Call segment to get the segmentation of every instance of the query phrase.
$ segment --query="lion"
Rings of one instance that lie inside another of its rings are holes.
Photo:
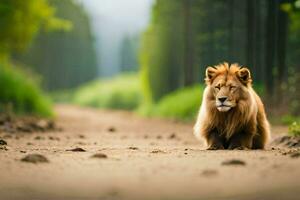
[[[194,133],[197,138],[204,139],[207,145],[208,150],[236,149],[240,150],[249,149],[264,149],[270,137],[270,128],[262,101],[252,87],[252,80],[249,68],[239,66],[238,64],[228,64],[227,62],[211,67],[207,67],[205,80],[206,84],[200,109],[194,129]]]

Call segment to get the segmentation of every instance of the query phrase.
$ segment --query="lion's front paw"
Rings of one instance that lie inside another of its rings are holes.
[[[219,144],[220,145],[212,145],[207,148],[207,150],[224,150],[225,149],[223,145]]]
[[[244,146],[235,146],[231,145],[227,148],[231,150],[249,150],[249,148]]]

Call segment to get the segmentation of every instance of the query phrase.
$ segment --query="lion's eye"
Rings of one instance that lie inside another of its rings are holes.
[[[230,90],[234,90],[236,87],[237,86],[230,86]]]
[[[214,87],[216,88],[214,89],[216,89],[220,90],[220,86],[218,85]]]

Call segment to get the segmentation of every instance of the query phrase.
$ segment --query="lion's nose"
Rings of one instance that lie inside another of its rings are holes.
[[[221,97],[217,99],[222,103],[224,103],[227,99],[227,97]]]

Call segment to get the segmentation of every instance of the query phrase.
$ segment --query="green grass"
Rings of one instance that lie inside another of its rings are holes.
[[[140,107],[139,112],[144,115],[151,116],[166,118],[176,119],[180,120],[189,121],[195,119],[201,103],[202,95],[204,88],[202,85],[196,85],[196,86],[180,89],[167,95],[160,100],[157,104],[148,105],[144,105]]]
[[[300,123],[298,122],[293,122],[289,127],[289,134],[295,136],[300,136]]]
[[[201,103],[203,89],[204,89],[202,85],[198,85],[188,88],[180,89],[165,96],[156,104],[151,103],[145,104],[142,97],[142,93],[140,85],[140,79],[138,74],[123,74],[111,79],[102,79],[93,81],[73,90],[57,92],[52,94],[53,99],[57,102],[66,102],[89,107],[113,109],[129,110],[137,112],[141,115],[176,119],[185,121],[194,119]]]
[[[27,114],[35,115],[45,117],[49,117],[53,116],[52,107],[51,102],[42,91],[39,86],[38,82],[33,78],[33,76],[27,73],[15,66],[7,64],[0,64],[0,111],[5,111],[9,108],[12,111],[20,115]]]
[[[260,83],[256,84],[253,84],[253,87],[255,91],[259,96],[263,96],[265,94],[265,90],[264,86]]]
[[[140,105],[141,101],[141,91],[139,81],[139,76],[136,74],[124,74],[116,77],[112,79],[102,80],[97,80],[86,84],[79,88],[74,91],[72,95],[70,95],[73,103],[83,106],[95,107],[100,108],[118,109],[129,110],[134,110]]]
[[[300,123],[300,117],[298,116],[289,115],[285,115],[280,117],[280,122],[285,125],[289,125],[295,122]]]

